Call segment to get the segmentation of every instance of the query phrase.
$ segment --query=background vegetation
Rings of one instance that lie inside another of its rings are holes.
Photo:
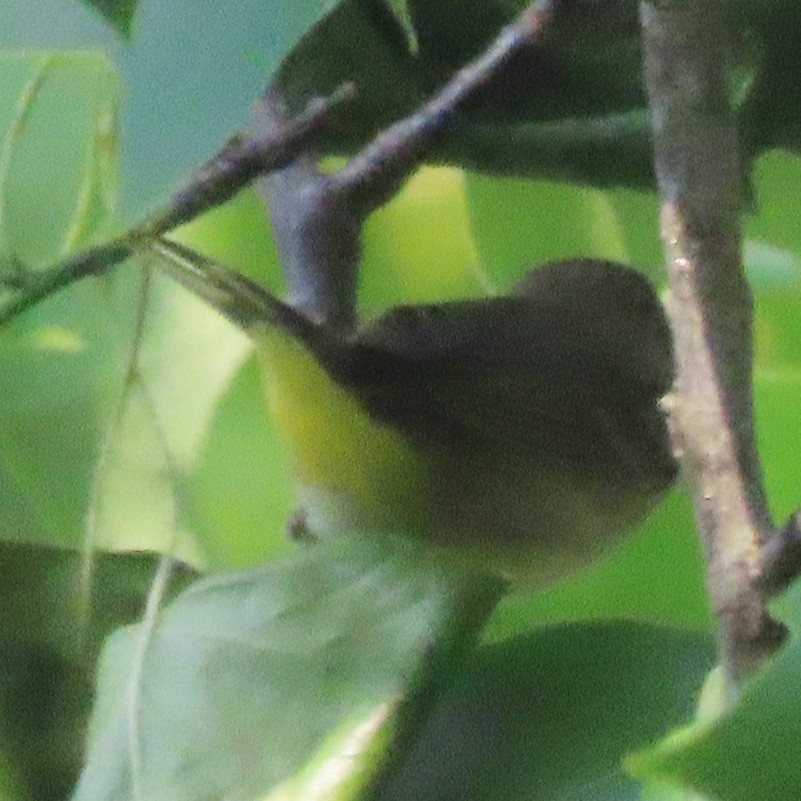
[[[293,501],[279,436],[265,416],[259,376],[243,337],[183,291],[129,263],[108,276],[81,282],[5,327],[0,342],[0,800],[65,798],[84,767],[76,798],[352,798],[583,799],[786,799],[800,792],[801,658],[795,636],[729,715],[660,739],[694,716],[701,686],[714,660],[713,635],[689,501],[678,488],[637,535],[599,567],[544,594],[507,596],[477,634],[492,595],[463,610],[464,578],[444,575],[391,544],[345,543],[333,552],[295,552],[283,533]],[[129,41],[86,5],[30,1],[0,6],[0,267],[8,285],[134,222],[246,121],[249,104],[328,3],[290,1],[219,3],[155,0],[138,6]],[[361,297],[365,316],[399,302],[475,295],[509,286],[528,267],[559,257],[598,256],[633,263],[662,283],[657,200],[640,168],[610,174],[580,173],[581,183],[491,176],[454,166],[425,168],[368,224]],[[757,301],[757,409],[760,443],[773,510],[780,520],[797,508],[798,399],[801,394],[801,236],[795,223],[801,164],[794,154],[767,146],[794,144],[772,121],[778,115],[754,102],[742,106],[766,124],[753,136],[752,209],[746,222],[746,261]],[[182,240],[280,291],[280,270],[265,216],[254,193],[249,192],[179,231]],[[114,635],[95,664],[103,636],[142,615],[158,561],[139,552],[172,553],[186,564],[170,582],[171,593],[206,573],[152,628],[128,628]],[[760,27],[743,25],[760,46],[744,50],[742,87],[758,86],[784,54],[778,37],[768,49]],[[394,64],[380,65],[393,79],[394,97],[374,100],[378,120],[404,114],[422,90],[399,83]],[[377,45],[340,12],[356,56]],[[801,598],[791,590],[779,614],[793,631]],[[84,604],[86,551],[94,553],[90,622]],[[87,759],[84,732],[96,675],[100,677]],[[410,27],[405,44],[425,50],[435,34]],[[754,15],[781,20],[782,5],[765,3]],[[451,33],[468,50],[472,22]],[[340,149],[353,146],[361,130],[341,131]],[[310,80],[301,69],[286,79],[294,87]],[[499,20],[520,3],[495,3]],[[519,158],[512,144],[497,148],[502,157]],[[412,4],[396,4],[397,19],[404,21]],[[600,97],[619,108],[623,92]],[[596,124],[609,123],[599,102]],[[94,4],[109,11],[127,4]]]

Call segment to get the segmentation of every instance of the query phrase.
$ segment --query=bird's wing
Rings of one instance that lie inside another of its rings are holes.
[[[673,373],[671,340],[662,308],[647,280],[631,269],[604,262],[578,261],[554,264],[531,273],[510,297],[424,306],[398,307],[358,332],[328,371],[351,391],[376,420],[396,428],[423,447],[456,451],[461,447],[547,461],[572,469],[615,474],[662,486],[671,480],[675,470],[658,401],[670,388]]]

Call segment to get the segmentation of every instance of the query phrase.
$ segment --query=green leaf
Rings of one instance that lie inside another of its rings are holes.
[[[1,536],[7,540],[76,544],[82,536],[85,509],[99,437],[98,412],[115,367],[120,330],[129,317],[123,308],[114,308],[111,282],[88,282],[47,302],[3,332],[0,341],[0,373],[7,377],[0,402],[0,503],[6,524]],[[0,54],[0,94],[11,101],[0,108],[0,272],[4,278],[24,281],[26,274],[102,237],[108,229],[116,195],[116,107],[119,88],[113,68],[103,54],[85,52]]]
[[[653,179],[649,115],[642,74],[638,4],[632,0],[599,3],[586,0],[559,7],[540,43],[515,59],[462,110],[428,158],[483,171],[602,186],[652,187]],[[346,0],[308,34],[288,57],[278,74],[278,83],[298,107],[315,92],[330,91],[345,80],[354,80],[359,92],[356,103],[337,114],[326,132],[329,148],[338,153],[355,151],[391,120],[409,112],[487,47],[503,26],[509,23],[527,6],[525,0],[409,0],[381,15],[374,5]],[[796,4],[779,0],[758,4],[731,4],[734,63],[731,76],[731,99],[737,115],[748,163],[770,147],[799,147],[799,71],[792,53],[801,28],[801,15]],[[415,52],[405,45],[414,32]],[[357,53],[347,44],[359,40]]]
[[[88,6],[96,11],[112,25],[119,35],[126,39],[130,38],[132,31],[133,21],[137,8],[138,0],[84,0]]]
[[[0,639],[42,650],[51,650],[64,660],[77,664],[91,664],[103,638],[112,630],[135,619],[141,614],[156,566],[157,557],[143,554],[100,554],[93,565],[95,580],[92,599],[83,599],[81,579],[83,567],[81,554],[74,551],[28,545],[1,543],[0,548],[0,585],[4,588],[0,601]],[[190,570],[183,568],[175,573],[175,583],[184,586],[192,574]]]
[[[95,578],[91,609],[82,598],[82,556],[72,551],[0,543],[0,689],[0,766],[3,761],[29,795],[9,795],[9,799],[31,798],[40,801],[59,801],[66,797],[78,774],[83,756],[82,744],[90,710],[94,664],[102,639],[113,629],[139,618],[156,568],[156,558],[149,555],[101,555],[94,564]],[[173,578],[172,589],[186,585],[191,573],[181,569]]]
[[[798,759],[798,743],[801,738],[801,647],[797,631],[801,607],[801,586],[797,586],[781,601],[782,618],[794,631],[787,645],[765,670],[748,682],[736,707],[718,719],[703,718],[691,725],[672,733],[650,750],[638,753],[628,761],[632,773],[642,779],[694,790],[727,801],[777,801],[801,796],[801,764]]]
[[[0,53],[0,95],[7,99],[0,112],[0,273],[13,277],[15,271],[38,268],[101,238],[116,201],[117,175],[116,118],[119,87],[113,66],[104,54],[96,52]]]
[[[475,240],[484,265],[495,284],[508,291],[528,269],[552,261],[582,257],[603,258],[615,261],[630,262],[618,213],[608,194],[591,188],[570,186],[541,181],[501,178],[469,173],[465,179],[467,197]]]
[[[498,587],[476,576],[454,575],[408,544],[376,539],[361,539],[316,545],[276,565],[199,582],[160,614],[151,632],[141,626],[120,631],[108,642],[102,659],[88,760],[74,799],[80,801],[115,798],[190,799],[201,797],[257,798],[272,792],[276,798],[355,798],[357,790],[377,777],[390,745],[413,731],[426,709],[428,695],[468,645],[497,597]]]
[[[629,750],[660,735],[666,727],[691,715],[697,691],[715,656],[711,637],[677,630],[629,623],[611,623],[548,627],[500,644],[481,647],[468,661],[438,703],[410,755],[383,794],[380,801],[465,799],[471,801],[502,801],[517,798],[533,801],[619,801],[639,799],[639,788],[622,773],[622,759]]]

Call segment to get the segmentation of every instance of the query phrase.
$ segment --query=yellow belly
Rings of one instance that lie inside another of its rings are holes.
[[[375,423],[346,392],[336,385],[302,345],[274,330],[263,333],[258,351],[262,357],[269,410],[289,449],[300,504],[313,534],[322,535],[347,531],[391,531],[401,533],[418,533],[427,527],[430,509],[426,466],[396,431]]]

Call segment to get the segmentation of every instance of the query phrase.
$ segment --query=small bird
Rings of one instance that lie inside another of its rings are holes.
[[[529,272],[508,296],[392,308],[375,321],[347,333],[313,321],[253,282],[167,239],[152,244],[166,272],[252,335],[265,366],[267,392],[273,414],[288,443],[300,509],[297,530],[314,539],[346,533],[398,534],[424,541],[462,565],[498,573],[518,586],[543,587],[593,562],[647,515],[674,481],[676,470],[660,401],[673,382],[672,340],[661,304],[647,279],[631,268],[606,261],[581,259],[552,263]]]

